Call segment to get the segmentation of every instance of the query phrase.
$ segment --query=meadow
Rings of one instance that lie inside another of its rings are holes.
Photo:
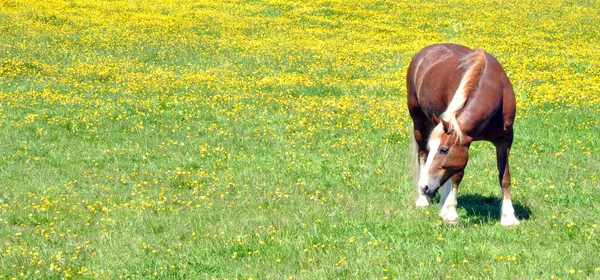
[[[272,0],[183,1],[0,0],[0,279],[34,278],[291,279],[575,279],[600,279],[600,140],[600,1],[438,1],[334,0],[294,1]],[[440,205],[416,209],[407,147],[412,126],[406,107],[405,75],[410,58],[424,46],[442,41],[481,47],[498,57],[513,83],[517,99],[517,115],[511,161],[513,203],[521,226],[509,228],[499,226],[499,189],[493,145],[475,142],[458,198],[459,225],[445,225],[438,216]]]

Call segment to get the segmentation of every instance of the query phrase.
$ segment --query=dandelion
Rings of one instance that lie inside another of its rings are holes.
[[[9,27],[2,30],[0,70],[0,127],[3,136],[1,161],[3,176],[0,223],[4,226],[1,252],[4,270],[25,278],[108,278],[156,276],[168,271],[185,275],[187,262],[176,255],[223,247],[216,259],[236,260],[221,273],[256,269],[240,258],[253,258],[280,248],[300,251],[303,259],[312,254],[340,257],[337,266],[345,266],[348,247],[358,250],[361,262],[381,249],[397,254],[385,242],[387,233],[376,234],[362,211],[374,209],[388,218],[403,218],[359,193],[376,185],[395,196],[409,178],[395,161],[412,130],[405,102],[406,60],[424,45],[446,39],[484,48],[498,55],[514,84],[520,126],[526,127],[532,114],[546,130],[577,129],[577,135],[563,133],[550,145],[538,136],[515,144],[514,151],[523,162],[544,166],[544,158],[570,162],[564,183],[516,176],[512,181],[516,197],[526,182],[533,193],[551,190],[533,199],[551,200],[562,196],[565,188],[589,196],[581,186],[599,181],[588,163],[597,152],[595,129],[599,124],[593,113],[600,104],[596,34],[590,15],[595,5],[565,5],[560,1],[524,6],[518,2],[503,3],[496,26],[490,26],[489,14],[479,12],[485,1],[476,1],[468,5],[406,3],[315,3],[230,1],[224,4],[208,1],[116,1],[109,6],[99,1],[54,2],[25,0],[5,2],[0,9]],[[547,223],[555,237],[584,225],[587,240],[594,241],[597,225],[589,219],[569,219],[562,213],[536,222]],[[141,262],[140,267],[113,264],[101,257],[120,254],[136,256],[138,250],[159,260],[163,267]],[[453,227],[448,235],[443,227],[433,237],[440,241],[455,239],[455,232],[486,226],[474,223],[472,227]],[[576,123],[556,122],[553,117],[559,110],[578,115]],[[507,265],[519,262],[516,256],[498,256],[497,264]],[[453,18],[446,15],[465,15],[459,23],[431,18]],[[359,224],[365,236],[348,237]],[[394,170],[401,182],[388,186],[394,180],[387,170]],[[551,42],[563,42],[569,50],[558,50]],[[281,266],[298,260],[276,259]],[[539,18],[531,15],[546,15],[550,8],[555,16]],[[496,168],[484,168],[484,174],[496,173]],[[435,213],[431,208],[424,211],[427,218]],[[119,267],[119,276],[106,267]],[[207,232],[189,232],[200,226]],[[514,173],[524,175],[522,165]],[[147,239],[149,231],[159,239]],[[377,226],[377,233],[390,229]],[[483,40],[504,37],[512,40]]]
[[[348,243],[352,244],[352,242],[353,244],[356,240],[355,236],[352,236],[348,241]]]

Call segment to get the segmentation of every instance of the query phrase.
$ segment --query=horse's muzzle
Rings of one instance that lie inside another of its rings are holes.
[[[424,186],[420,188],[422,194],[430,198],[434,197],[437,191],[437,188],[431,188],[427,185]]]

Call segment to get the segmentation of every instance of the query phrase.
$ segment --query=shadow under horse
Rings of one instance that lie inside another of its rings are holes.
[[[466,210],[466,217],[470,224],[477,224],[494,223],[500,221],[500,212],[498,211],[498,207],[501,202],[496,195],[492,195],[486,196],[478,194],[464,194],[457,197],[459,208],[462,208]],[[517,200],[513,200],[513,205],[516,217],[520,220],[529,220],[531,214],[531,210],[527,203],[528,202],[521,202]]]

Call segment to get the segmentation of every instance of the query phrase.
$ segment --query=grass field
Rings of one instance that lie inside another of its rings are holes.
[[[436,279],[440,278],[541,279],[600,278],[600,140],[600,3],[596,1],[433,1],[416,4],[411,1],[164,1],[61,1],[1,0],[0,9],[0,278],[98,278],[359,279]],[[408,156],[410,122],[405,103],[405,72],[411,57],[425,45],[444,41],[483,47],[499,59],[514,84],[517,100],[516,137],[511,156],[513,200],[521,226],[503,229],[499,222],[499,193],[493,147],[487,143],[474,143],[458,199],[461,222],[456,226],[444,225],[438,216],[440,205],[416,209]]]

